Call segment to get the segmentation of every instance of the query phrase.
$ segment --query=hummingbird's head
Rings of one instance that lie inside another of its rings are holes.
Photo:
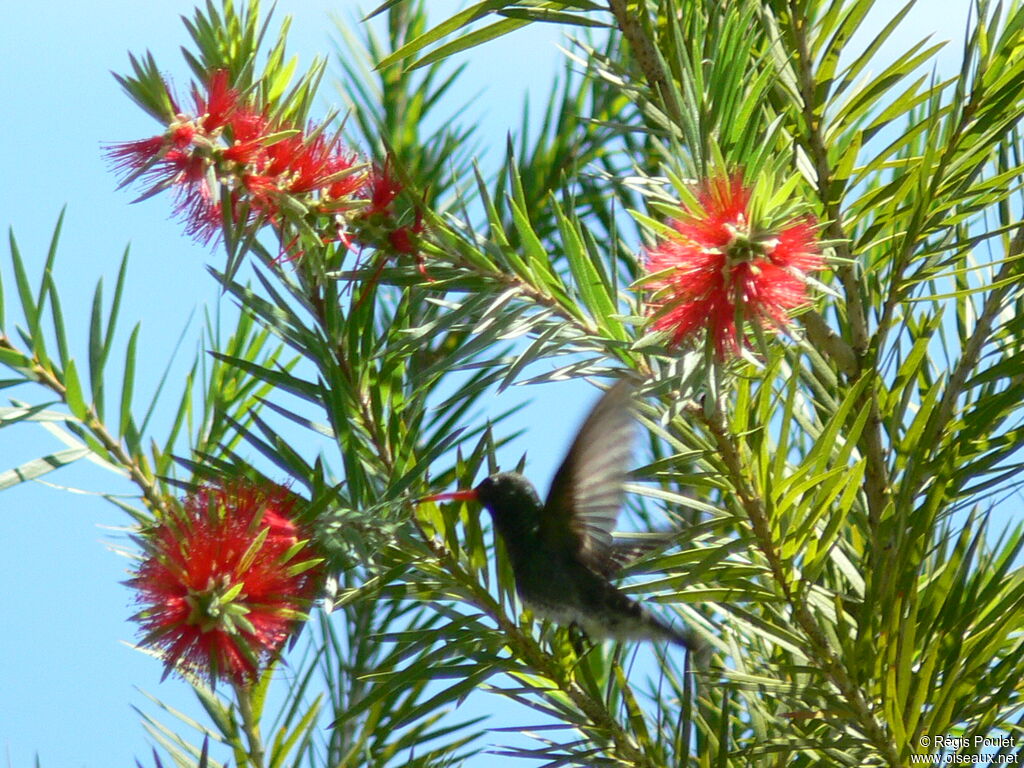
[[[514,472],[500,472],[488,476],[474,488],[424,497],[421,501],[438,501],[449,500],[476,501],[488,509],[500,530],[517,529],[524,527],[531,527],[536,524],[543,505],[533,485],[521,474]]]
[[[522,542],[535,532],[540,522],[542,504],[534,487],[523,475],[515,472],[500,472],[488,476],[473,489],[477,500],[490,512],[496,529],[505,541],[507,546],[513,547]]]
[[[541,508],[541,502],[533,485],[521,474],[514,472],[499,472],[489,476],[479,483],[474,490],[477,498],[496,518],[516,514],[524,515],[537,511]]]

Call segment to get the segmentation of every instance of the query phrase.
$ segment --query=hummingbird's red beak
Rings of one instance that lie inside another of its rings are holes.
[[[442,493],[419,498],[416,503],[435,501],[475,501],[478,497],[475,489],[465,489],[457,491]]]

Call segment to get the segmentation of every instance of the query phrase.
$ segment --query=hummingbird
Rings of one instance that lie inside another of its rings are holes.
[[[561,625],[575,625],[591,638],[668,641],[696,652],[703,645],[691,631],[672,627],[618,589],[610,579],[638,552],[636,542],[618,539],[612,534],[622,505],[635,428],[632,415],[632,387],[624,379],[607,390],[586,417],[553,480],[543,504],[533,484],[518,472],[499,472],[486,477],[475,488],[427,496],[419,501],[475,500],[489,511],[510,559],[517,593],[525,605],[540,617]]]

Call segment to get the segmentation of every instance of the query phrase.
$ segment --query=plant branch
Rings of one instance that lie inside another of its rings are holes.
[[[264,768],[265,762],[265,752],[259,726],[259,720],[253,711],[251,689],[248,684],[233,684],[242,721],[243,729],[246,735],[248,746],[247,754],[254,768]]]
[[[453,260],[453,264],[486,280],[496,282],[506,290],[512,289],[524,300],[552,313],[574,329],[582,336],[601,344],[607,341],[605,334],[597,325],[568,308],[555,296],[532,284],[510,270],[506,272],[499,269],[481,269],[479,265],[465,259]],[[643,377],[651,377],[653,373],[643,356],[631,356],[630,362]],[[617,349],[605,347],[603,351],[610,357],[617,357]]]
[[[818,192],[828,221],[824,231],[841,259],[836,270],[843,288],[854,359],[849,360],[834,358],[838,366],[851,378],[857,378],[863,371],[873,369],[873,354],[877,353],[877,347],[872,347],[868,329],[866,301],[850,246],[851,240],[843,224],[841,189],[834,183],[824,132],[823,116],[816,108],[815,92],[817,84],[808,39],[808,20],[801,15],[794,0],[789,1],[790,24],[795,46],[794,64],[799,85],[802,114],[806,127],[805,143],[815,171]],[[867,387],[860,399],[858,410],[869,409],[869,418],[862,435],[861,446],[866,459],[865,474],[865,489],[868,501],[869,519],[876,530],[891,499],[889,472],[882,432],[883,419],[873,387]]]
[[[394,469],[394,461],[390,445],[386,438],[382,426],[371,411],[368,401],[360,387],[358,377],[349,362],[347,354],[341,342],[335,342],[333,348],[334,353],[333,358],[340,372],[345,378],[353,399],[356,403],[360,422],[371,440],[380,460],[389,472]],[[321,287],[308,287],[306,292],[313,311],[314,317],[322,333],[330,339],[330,325],[327,315],[327,306]],[[369,286],[363,290],[373,290]],[[325,412],[331,410],[325,406]]]
[[[825,211],[827,222],[824,230],[840,260],[836,269],[844,289],[853,347],[858,359],[858,364],[862,365],[869,346],[869,339],[864,298],[858,278],[851,248],[851,240],[844,227],[840,195],[832,180],[832,170],[823,129],[823,116],[816,110],[815,91],[817,86],[807,35],[807,20],[800,16],[795,2],[790,1],[791,28],[795,45],[794,65],[800,92],[800,106],[806,128],[805,143],[814,168],[819,196]]]
[[[832,359],[842,373],[851,378],[856,376],[858,369],[857,359],[852,348],[843,338],[827,325],[819,313],[814,310],[810,310],[800,315],[808,338],[815,348],[825,351]]]
[[[1024,252],[1024,225],[1020,225],[1010,244],[1006,258],[993,280],[994,287],[990,291],[972,333],[962,351],[956,366],[951,374],[938,406],[933,413],[920,437],[920,445],[931,451],[941,448],[944,444],[942,434],[953,422],[953,414],[957,401],[964,392],[967,379],[978,363],[984,346],[989,341],[992,328],[1009,294],[1021,290],[1021,283],[1010,279],[1014,271],[1021,269],[1018,261]],[[914,492],[916,492],[924,480],[915,483]]]
[[[709,417],[700,406],[694,405],[688,408],[694,417],[704,423],[713,437],[739,500],[750,521],[759,548],[767,561],[773,578],[793,611],[794,617],[807,638],[811,656],[846,700],[867,737],[892,766],[900,765],[896,747],[883,724],[879,722],[867,701],[854,681],[848,674],[839,656],[831,646],[825,633],[800,595],[791,583],[787,568],[776,547],[763,503],[749,480],[736,445],[726,426],[720,407]]]
[[[629,10],[627,0],[608,0],[608,7],[615,18],[618,26],[624,37],[628,42],[635,58],[649,86],[658,96],[667,113],[675,125],[682,125],[682,116],[678,105],[669,86],[668,78],[655,44],[647,34],[639,20]]]
[[[104,448],[117,465],[126,471],[130,479],[140,490],[143,498],[152,511],[167,514],[166,501],[157,484],[141,463],[126,450],[120,440],[116,438],[98,417],[94,408],[89,405],[85,418],[81,420],[82,424]],[[47,367],[15,347],[6,335],[0,335],[0,348],[15,352],[32,361],[26,373],[28,377],[54,392],[67,405],[67,389],[63,382]]]

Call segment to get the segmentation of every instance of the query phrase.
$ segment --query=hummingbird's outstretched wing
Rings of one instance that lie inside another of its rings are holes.
[[[599,400],[585,420],[552,482],[541,518],[541,534],[552,544],[571,547],[588,566],[596,571],[605,573],[613,544],[612,534],[623,502],[623,486],[630,466],[635,428],[631,410],[633,388],[623,379],[610,388]]]
[[[655,551],[666,549],[675,542],[676,536],[673,532],[665,532],[644,535],[640,538],[633,537],[627,538],[615,537],[604,562],[599,564],[599,571],[609,579],[614,577],[622,570]]]

